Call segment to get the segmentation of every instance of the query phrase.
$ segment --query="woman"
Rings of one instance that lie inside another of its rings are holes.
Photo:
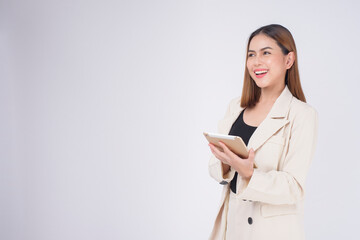
[[[217,149],[213,144],[209,144],[213,154],[209,162],[209,171],[211,176],[220,183],[224,185],[220,206],[210,239],[273,240],[291,240],[304,239],[303,224],[303,207],[305,180],[315,149],[317,138],[318,115],[315,109],[306,103],[305,97],[301,87],[297,63],[297,55],[295,43],[291,34],[286,28],[280,25],[272,24],[260,28],[251,34],[248,41],[245,73],[242,96],[232,99],[226,112],[224,119],[219,122],[218,127],[219,133],[240,136],[250,149],[248,158],[244,160],[229,150],[225,144],[221,143],[222,149]]]

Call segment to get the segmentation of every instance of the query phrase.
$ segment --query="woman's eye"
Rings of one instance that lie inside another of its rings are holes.
[[[267,55],[271,53],[266,51],[265,50],[264,55]]]
[[[247,55],[249,56],[247,57],[251,57],[255,55],[251,53]]]

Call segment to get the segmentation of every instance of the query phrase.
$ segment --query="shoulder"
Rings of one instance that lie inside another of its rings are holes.
[[[241,98],[240,96],[236,97],[235,97],[231,99],[227,107],[227,108],[224,118],[225,118],[231,115],[235,112],[240,108],[240,104]]]
[[[237,97],[232,98],[229,103],[228,107],[230,111],[230,112],[234,112],[236,108],[238,108],[239,105],[240,107],[241,100],[241,96],[237,96]]]
[[[293,120],[302,119],[306,121],[307,120],[311,121],[311,119],[316,120],[317,122],[318,114],[317,110],[314,107],[307,103],[300,100],[295,97],[293,97],[290,105],[289,118],[291,120]]]

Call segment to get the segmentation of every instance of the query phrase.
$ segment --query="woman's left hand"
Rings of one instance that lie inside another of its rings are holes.
[[[237,155],[228,148],[224,143],[220,142],[219,141],[219,145],[223,148],[223,152],[218,149],[217,147],[210,143],[209,145],[213,154],[215,155],[215,157],[225,164],[229,165],[238,172],[239,175],[248,180],[251,178],[254,170],[254,158],[255,154],[252,148],[249,150],[249,154],[248,158],[242,158]]]

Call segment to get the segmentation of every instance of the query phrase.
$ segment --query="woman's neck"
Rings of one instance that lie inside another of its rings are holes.
[[[261,94],[258,103],[263,104],[273,104],[280,95],[284,89],[285,85],[284,83],[283,85],[275,86],[271,88],[267,87],[268,88],[262,88],[261,90]]]

